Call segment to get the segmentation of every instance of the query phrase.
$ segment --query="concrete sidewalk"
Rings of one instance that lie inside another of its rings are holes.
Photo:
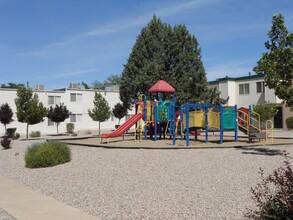
[[[0,177],[0,207],[7,211],[11,215],[17,219],[22,220],[53,220],[62,220],[66,219],[75,220],[97,220],[100,218],[85,213],[78,209],[65,204],[45,195],[38,192],[30,189],[23,185],[7,179],[3,177]]]

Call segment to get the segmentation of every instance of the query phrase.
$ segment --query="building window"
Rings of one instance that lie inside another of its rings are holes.
[[[70,122],[81,122],[82,120],[82,114],[71,114],[70,117]]]
[[[61,96],[48,96],[48,105],[56,105],[54,104],[58,105],[57,104],[59,105],[61,101]]]
[[[70,96],[70,101],[73,102],[81,102],[82,100],[82,94],[75,93],[71,93]]]
[[[48,119],[48,126],[54,126],[56,124],[50,119]]]
[[[256,87],[257,93],[264,93],[265,89],[264,82],[256,82]]]
[[[249,83],[245,83],[247,84],[239,84],[239,93],[240,95],[245,94],[249,94]]]

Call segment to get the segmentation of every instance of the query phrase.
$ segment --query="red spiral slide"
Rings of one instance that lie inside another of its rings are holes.
[[[143,114],[142,113],[138,113],[129,118],[126,122],[119,126],[116,130],[111,133],[109,133],[101,134],[101,138],[111,138],[118,137],[122,135],[127,131],[135,124],[141,119],[143,118]]]

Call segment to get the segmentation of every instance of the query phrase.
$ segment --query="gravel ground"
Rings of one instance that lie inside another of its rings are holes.
[[[255,186],[259,181],[259,167],[263,167],[266,173],[271,173],[273,169],[280,166],[284,158],[281,156],[282,150],[286,150],[293,156],[293,145],[255,148],[225,149],[190,149],[168,150],[146,149],[107,149],[72,146],[72,162],[50,168],[32,169],[25,168],[23,156],[26,148],[31,142],[15,141],[12,149],[6,150],[0,150],[0,175],[15,180],[52,197],[103,219],[245,219],[244,215],[248,209],[254,207],[251,199],[250,187]]]
[[[12,216],[7,212],[1,208],[0,209],[0,220],[15,220],[17,219]]]

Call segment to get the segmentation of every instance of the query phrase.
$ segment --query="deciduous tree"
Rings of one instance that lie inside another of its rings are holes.
[[[114,85],[120,85],[121,77],[117,75],[109,75],[107,79],[102,82],[101,82],[97,80],[92,83],[93,88],[96,89],[105,90],[107,86],[108,87]]]
[[[4,125],[5,131],[6,133],[6,125],[11,123],[13,121],[12,116],[13,118],[13,112],[8,103],[4,103],[6,104],[2,104],[0,108],[0,120],[3,125]]]
[[[253,111],[258,113],[260,116],[260,121],[263,122],[264,122],[273,118],[277,113],[278,112],[277,105],[273,103],[264,103],[266,104],[261,104],[253,105]]]
[[[55,104],[57,105],[54,107],[50,106],[48,110],[47,118],[56,123],[57,130],[57,134],[59,133],[58,130],[58,128],[61,122],[64,122],[66,118],[68,118],[70,114],[70,112],[67,108],[62,102],[60,105]]]
[[[284,18],[282,14],[277,14],[273,16],[271,29],[268,33],[269,39],[266,43],[265,41],[265,46],[268,52],[263,53],[261,58],[258,62],[258,65],[254,69],[255,72],[259,74],[265,74],[265,85],[271,89],[275,89],[275,94],[287,104],[288,106],[293,107],[293,34],[288,31],[285,24]]]
[[[93,103],[94,103],[94,107],[91,111],[89,108],[88,113],[89,115],[94,121],[98,121],[99,123],[99,136],[100,134],[100,123],[105,121],[109,119],[111,115],[111,111],[107,101],[100,93],[96,92],[95,95]]]
[[[114,116],[119,119],[118,125],[120,125],[120,122],[121,118],[122,118],[127,115],[127,108],[124,107],[123,104],[119,103],[117,103],[112,110]]]
[[[37,93],[33,93],[32,89],[23,87],[19,87],[17,90],[17,97],[15,100],[16,107],[17,111],[16,114],[19,122],[28,124],[27,125],[26,132],[26,139],[28,139],[28,133],[29,125],[37,124],[43,121],[45,116],[47,115],[47,111],[43,104],[39,101]]]

